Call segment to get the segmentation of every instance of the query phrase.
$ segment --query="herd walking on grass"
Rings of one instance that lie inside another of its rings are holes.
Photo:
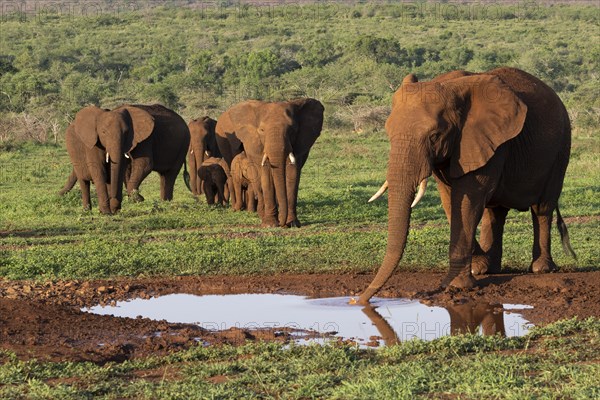
[[[558,203],[570,155],[571,125],[566,108],[556,93],[539,79],[516,68],[498,68],[481,74],[460,70],[447,72],[429,81],[420,82],[415,74],[407,75],[393,97],[391,112],[385,126],[391,146],[386,183],[369,201],[373,201],[389,189],[388,216],[388,242],[385,258],[374,280],[355,302],[366,305],[387,281],[402,258],[408,234],[411,209],[417,205],[425,193],[428,178],[434,175],[450,227],[449,271],[440,286],[469,289],[477,285],[473,275],[499,273],[501,269],[503,231],[508,210],[531,211],[534,237],[530,270],[535,273],[551,272],[557,268],[552,258],[550,233],[555,210],[563,248],[575,257]],[[92,105],[79,111],[67,131],[67,148],[74,169],[61,193],[65,193],[76,177],[81,189],[84,209],[90,209],[90,181],[95,183],[100,212],[107,214],[116,213],[121,207],[124,184],[132,201],[144,200],[138,190],[142,181],[153,169],[160,174],[161,200],[172,200],[175,180],[182,166],[187,187],[196,196],[205,195],[208,204],[233,204],[233,210],[257,211],[264,227],[301,227],[296,211],[301,172],[322,129],[325,107],[314,98],[300,98],[284,102],[244,101],[231,107],[215,120],[207,116],[191,121],[187,126],[179,115],[163,106],[124,105],[112,111]],[[482,226],[479,240],[475,237],[480,222]],[[185,167],[186,153],[192,178]]]

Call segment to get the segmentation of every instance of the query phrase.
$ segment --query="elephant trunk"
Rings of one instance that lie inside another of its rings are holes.
[[[292,150],[291,145],[286,136],[282,136],[279,131],[275,131],[267,139],[265,145],[263,158],[261,164],[263,171],[263,178],[261,184],[265,208],[264,209],[263,221],[268,225],[278,224],[280,226],[285,226],[287,221],[288,213],[288,194],[286,178],[286,168],[289,154]],[[276,221],[275,215],[279,216]]]
[[[110,173],[110,188],[109,195],[110,199],[109,201],[111,212],[116,213],[121,207],[123,184],[125,169],[124,155],[121,147],[118,146],[114,149],[108,150]]]
[[[406,245],[410,224],[411,208],[415,195],[417,185],[427,174],[428,168],[418,168],[405,157],[399,158],[391,156],[387,178],[389,187],[388,202],[388,239],[385,257],[375,277],[366,290],[360,295],[358,303],[364,305],[368,304],[371,297],[377,293],[390,277],[402,258]],[[394,154],[394,148],[390,154]]]
[[[196,175],[196,179],[195,181],[196,185],[193,190],[195,190],[195,194],[200,195],[203,193],[203,182],[198,176],[198,170],[206,158],[205,152],[206,150],[203,142],[193,145],[193,149],[195,161],[197,167],[195,171],[192,171],[192,174]]]
[[[414,195],[414,190],[405,190],[391,189],[391,184],[388,199],[388,211],[389,215],[388,224],[388,239],[385,257],[375,277],[366,290],[359,297],[358,303],[364,305],[368,304],[371,297],[380,290],[390,277],[401,259],[405,248],[409,230],[411,209],[410,208]]]
[[[288,204],[286,178],[286,156],[281,154],[276,157],[274,157],[271,165],[272,167],[273,182],[274,186],[277,205],[279,223],[280,227],[285,225],[287,221]]]

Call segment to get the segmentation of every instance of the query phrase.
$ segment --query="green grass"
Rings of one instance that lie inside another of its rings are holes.
[[[407,15],[399,4],[325,4],[301,7],[306,17],[298,18],[282,15],[248,18],[229,7],[221,14],[174,7],[86,16],[42,14],[34,16],[2,15],[0,42],[0,279],[90,279],[122,276],[369,272],[377,269],[386,248],[387,201],[365,203],[385,179],[389,144],[382,128],[392,91],[410,71],[425,79],[458,68],[481,71],[504,64],[525,69],[551,85],[565,102],[574,124],[574,143],[560,204],[578,260],[563,255],[555,228],[552,242],[555,260],[566,271],[600,270],[600,186],[600,158],[598,76],[600,54],[597,6],[552,6],[530,3],[532,8],[501,6],[496,17],[454,18],[439,14]],[[0,352],[0,398],[183,398],[332,398],[336,399],[429,398],[587,399],[600,397],[600,321],[562,321],[533,331],[524,338],[465,336],[443,338],[430,342],[414,341],[376,351],[334,346],[290,347],[258,343],[237,347],[196,348],[167,356],[99,366],[87,363],[19,362],[11,352]],[[275,99],[309,95],[318,98],[326,104],[326,128],[316,144],[302,175],[299,204],[300,230],[260,229],[257,216],[209,206],[193,199],[179,178],[172,203],[159,202],[159,180],[154,173],[140,187],[147,201],[135,205],[124,200],[122,213],[109,217],[82,211],[78,189],[61,198],[56,195],[71,170],[61,134],[77,110],[91,102],[108,108],[126,102],[163,102],[188,119],[207,114],[215,117],[233,103],[251,97]],[[449,231],[434,184],[414,212],[407,250],[399,268],[406,270],[445,271],[447,266]],[[504,267],[523,272],[529,265],[533,235],[529,213],[510,212],[505,232]]]
[[[479,399],[484,398],[520,399],[590,399],[600,397],[600,323],[599,319],[577,320],[573,319],[534,329],[526,337],[512,338],[469,336],[446,337],[429,342],[415,340],[376,350],[362,350],[348,346],[293,346],[286,348],[275,344],[257,343],[236,347],[198,347],[165,357],[106,364],[102,366],[89,363],[56,363],[32,361],[19,361],[9,352],[0,353],[3,363],[0,367],[0,398],[69,399],[99,398],[180,399],[271,398],[294,399],[388,399],[447,398]]]
[[[315,146],[302,177],[298,214],[305,225],[300,230],[262,229],[257,215],[208,206],[192,197],[179,178],[173,202],[160,202],[157,174],[152,174],[140,189],[147,200],[139,205],[124,201],[122,212],[113,217],[101,216],[97,210],[83,212],[77,187],[63,198],[56,195],[69,171],[68,156],[61,146],[23,145],[17,150],[0,154],[2,168],[0,199],[0,275],[11,279],[102,278],[119,276],[300,273],[374,271],[384,256],[386,242],[387,206],[385,200],[367,204],[367,200],[385,178],[388,142],[383,132],[361,136],[325,131]],[[600,252],[595,240],[600,224],[600,188],[598,184],[597,143],[588,139],[576,141],[561,200],[562,215],[566,217],[591,217],[569,223],[571,240],[579,258],[576,262],[562,253],[557,232],[553,231],[554,256],[565,271],[599,270]],[[449,230],[434,183],[422,202],[414,211],[407,250],[400,267],[405,270],[446,270]],[[506,228],[504,265],[514,270],[524,270],[529,266],[533,236],[529,213],[511,212]]]

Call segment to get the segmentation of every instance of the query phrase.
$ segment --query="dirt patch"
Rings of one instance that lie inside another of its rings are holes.
[[[194,325],[169,323],[141,318],[119,318],[91,314],[80,311],[81,307],[103,304],[112,304],[116,301],[178,293],[202,295],[211,294],[270,293],[300,294],[315,297],[351,296],[359,294],[368,284],[372,275],[290,275],[250,277],[222,276],[103,280],[99,281],[68,281],[50,282],[0,281],[0,348],[15,352],[20,359],[39,358],[53,360],[90,361],[100,363],[125,360],[143,356],[164,354],[197,345],[240,344],[249,340],[288,341],[293,333],[284,329],[249,330],[234,328],[221,332],[211,332]],[[534,324],[540,325],[566,318],[600,316],[600,272],[558,273],[543,275],[519,274],[506,274],[479,278],[479,288],[460,292],[434,292],[443,274],[421,273],[397,273],[380,293],[380,297],[402,297],[419,299],[429,304],[450,305],[472,300],[493,303],[529,304],[535,308],[521,311],[523,315]]]

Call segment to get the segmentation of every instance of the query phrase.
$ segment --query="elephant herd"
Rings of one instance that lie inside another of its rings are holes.
[[[364,305],[384,285],[402,258],[408,235],[411,209],[423,196],[429,175],[434,175],[450,227],[449,272],[439,287],[472,288],[476,283],[472,275],[500,272],[504,223],[509,209],[531,210],[534,232],[531,271],[548,272],[556,268],[550,253],[550,230],[555,209],[563,248],[574,256],[558,203],[570,154],[571,132],[569,116],[561,100],[549,86],[526,72],[512,68],[499,68],[483,73],[453,71],[420,83],[414,74],[407,75],[392,99],[392,109],[385,126],[391,144],[386,182],[371,200],[389,190],[388,211],[388,240],[385,258],[373,281],[356,302]],[[203,193],[210,204],[231,202],[234,210],[258,211],[264,226],[299,227],[297,204],[300,176],[311,149],[322,129],[324,107],[317,99],[304,98],[283,102],[246,101],[230,107],[216,121],[207,117],[191,121],[188,126],[178,114],[162,106],[125,105],[110,111],[92,106],[81,110],[67,130],[66,144],[74,169],[62,193],[79,181],[84,208],[90,208],[90,181],[95,183],[100,212],[115,213],[121,206],[123,182],[131,200],[140,201],[139,184],[153,170],[161,176],[161,200],[172,200],[174,183],[187,155],[190,168],[189,187],[197,197]],[[476,231],[481,221],[480,239],[476,240]]]
[[[131,201],[143,201],[139,187],[144,178],[152,171],[158,172],[161,178],[161,200],[171,200],[176,177],[183,165],[185,182],[195,196],[205,195],[209,204],[224,204],[231,202],[235,211],[245,209],[259,213],[263,226],[300,226],[296,211],[300,174],[311,149],[322,129],[324,106],[313,98],[303,98],[284,102],[266,102],[251,100],[235,105],[221,115],[218,122],[208,117],[191,120],[188,126],[177,113],[160,105],[124,105],[113,110],[90,106],[79,111],[66,133],[66,143],[73,170],[60,194],[64,194],[78,182],[81,187],[83,207],[90,210],[90,181],[95,183],[100,213],[114,214],[121,208],[123,184]],[[186,154],[191,173],[190,177],[185,163]]]

